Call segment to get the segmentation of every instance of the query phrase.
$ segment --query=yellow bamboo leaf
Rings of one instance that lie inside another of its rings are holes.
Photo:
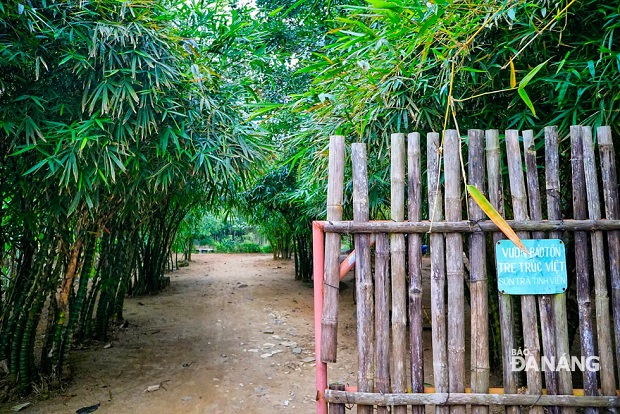
[[[514,244],[528,255],[529,253],[518,236],[510,226],[481,192],[473,185],[467,185],[467,190],[472,198],[485,213],[498,227],[506,237],[514,243]]]
[[[516,87],[516,76],[514,64],[512,60],[511,59],[509,63],[510,65],[510,87],[512,88]]]

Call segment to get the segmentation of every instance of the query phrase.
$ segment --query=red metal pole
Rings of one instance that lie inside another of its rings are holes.
[[[327,386],[327,364],[321,361],[321,352],[320,348],[321,338],[321,322],[323,302],[324,257],[324,234],[322,222],[313,221],[313,268],[314,290],[314,313],[315,335],[316,385],[316,414],[327,414],[327,404],[324,397]]]

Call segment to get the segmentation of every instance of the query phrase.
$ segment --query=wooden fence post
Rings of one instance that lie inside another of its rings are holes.
[[[603,231],[596,231],[591,234],[591,241],[595,297],[595,305],[597,341],[599,356],[600,378],[602,395],[616,395],[616,390],[614,368],[614,358],[612,349],[611,326],[607,285],[607,276],[603,235]],[[598,188],[597,168],[591,126],[582,127],[583,160],[589,219],[601,220],[600,199]]]
[[[413,393],[424,393],[424,365],[422,315],[422,255],[421,236],[417,234],[408,234],[408,267],[410,283],[409,288],[410,349],[411,356],[411,387]],[[408,220],[414,222],[420,221],[421,215],[422,188],[421,183],[421,163],[420,134],[416,132],[408,134],[408,152],[407,156],[408,164]],[[413,406],[413,414],[424,414],[424,406]]]
[[[606,219],[620,219],[617,175],[614,150],[611,129],[608,125],[597,129],[603,186],[604,186],[605,213]],[[618,378],[620,378],[620,231],[608,231],[608,238],[611,282],[612,292],[612,301],[615,341],[616,357],[618,372]]]
[[[557,127],[546,127],[544,131],[545,137],[545,174],[547,214],[549,220],[557,220],[562,218],[560,203],[559,158],[558,141],[558,134]],[[552,300],[552,307],[554,315],[555,332],[556,336],[555,344],[556,348],[556,355],[561,356],[570,357],[570,346],[568,338],[568,329],[566,303],[566,293],[553,295]],[[558,390],[559,394],[568,395],[573,395],[573,390],[571,374],[568,370],[561,370],[557,373],[558,379]],[[572,407],[562,407],[562,413],[567,414],[573,414],[576,410]],[[549,237],[559,239],[563,234],[558,231],[549,232]]]
[[[471,332],[471,338],[475,338],[471,343],[471,388],[473,393],[488,393],[490,368],[489,361],[488,308],[488,291],[486,261],[486,238],[483,232],[472,233],[469,242],[470,282]],[[485,193],[484,130],[468,130],[469,141],[468,148],[468,176],[469,184],[475,186],[480,192]],[[486,218],[485,214],[473,199],[469,198],[469,210],[470,220],[475,223]],[[487,406],[472,406],[472,414],[487,414],[489,410]]]
[[[436,392],[448,392],[448,368],[446,342],[446,322],[445,313],[446,309],[444,293],[445,287],[445,257],[444,234],[431,232],[429,237],[431,258],[431,300],[433,367]],[[427,167],[429,214],[431,222],[441,221],[443,216],[442,201],[442,194],[440,181],[441,171],[441,145],[438,133],[428,133],[427,138]],[[436,406],[436,414],[446,414],[450,411],[447,406]]]
[[[383,393],[390,393],[390,333],[389,298],[390,276],[389,271],[390,249],[388,236],[384,233],[380,233],[376,235],[375,262],[375,365],[375,382],[376,392]],[[377,407],[377,414],[387,414],[387,407]]]
[[[498,291],[498,295],[500,319],[500,328],[502,340],[503,380],[505,394],[517,394],[517,373],[512,371],[509,363],[512,351],[516,346],[512,298],[510,295],[505,295]],[[501,169],[501,153],[499,143],[499,130],[488,130],[485,132],[486,142],[486,147],[489,201],[503,218],[504,214],[504,206],[503,191]],[[494,246],[500,240],[504,238],[502,232],[493,233],[493,242]],[[507,409],[508,414],[518,414],[518,407],[510,406]],[[497,290],[497,285],[493,287]],[[492,253],[494,256],[494,249]]]
[[[336,362],[337,352],[338,306],[339,282],[339,258],[341,243],[341,235],[334,233],[327,233],[325,240],[325,264],[323,294],[324,298],[322,316],[321,356],[322,362]],[[344,177],[344,136],[331,136],[330,141],[328,172],[327,207],[327,220],[334,221],[342,220],[343,185]]]
[[[407,393],[406,356],[407,346],[407,337],[406,333],[407,325],[407,311],[406,306],[407,298],[405,261],[406,255],[404,234],[391,234],[390,238],[392,297],[392,348],[393,368],[391,386],[393,393]],[[391,217],[394,222],[404,222],[405,168],[405,155],[406,157],[404,133],[391,134]],[[406,414],[407,406],[399,406],[393,408],[394,414]]]
[[[464,299],[464,273],[462,233],[447,233],[445,237],[446,241],[446,271],[448,286],[448,324],[447,335],[449,391],[457,393],[465,392],[464,379],[465,366]],[[460,160],[461,140],[456,130],[446,130],[444,134],[444,154],[445,160],[444,164],[445,178],[445,216],[447,221],[458,221],[462,219],[461,184],[461,164]],[[450,408],[450,413],[465,414],[465,406],[455,406]]]
[[[586,358],[595,356],[593,332],[592,326],[589,273],[588,232],[576,231],[574,234],[578,305],[579,309],[579,328],[581,343],[581,355]],[[580,220],[586,219],[587,215],[585,180],[583,161],[583,154],[582,131],[580,126],[570,126],[573,203],[574,218]],[[585,370],[583,374],[585,395],[594,396],[598,394],[596,371]],[[592,414],[598,411],[593,408],[588,408],[585,413]]]
[[[528,220],[528,214],[527,197],[523,175],[523,167],[519,145],[518,130],[506,130],[506,137],[507,157],[508,162],[510,186],[514,216],[515,220]],[[538,328],[536,300],[533,295],[523,295],[521,298],[521,304],[524,344],[529,353],[528,358],[533,358],[539,368],[540,366],[540,344],[538,332]],[[530,369],[526,369],[528,394],[532,394],[537,395],[542,394],[542,380],[540,371]],[[542,407],[532,407],[532,414],[543,414]],[[519,238],[528,238],[528,234],[524,232],[517,232]]]
[[[373,286],[370,255],[370,234],[355,234],[356,264],[355,268],[357,300],[358,378],[358,392],[373,392],[374,387],[373,368],[374,313]],[[352,148],[353,182],[353,217],[355,222],[367,222],[369,218],[367,161],[366,145],[362,143],[353,143]],[[361,405],[357,407],[359,414],[372,414],[374,407]]]
[[[525,162],[530,216],[531,220],[542,220],[542,213],[539,180],[533,131],[527,130],[522,133],[523,137],[524,155]],[[552,306],[552,298],[548,295],[537,295],[539,308],[543,350],[544,356],[553,361],[557,360],[555,341],[556,339],[555,328]],[[552,369],[545,369],[545,382],[548,395],[558,395],[557,375],[556,371]],[[545,233],[540,231],[532,232],[532,239],[545,239]],[[555,414],[559,413],[559,407],[549,407],[550,414]]]

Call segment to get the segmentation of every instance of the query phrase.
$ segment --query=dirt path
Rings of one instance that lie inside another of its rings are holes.
[[[243,255],[206,254],[193,256],[192,265],[171,274],[171,286],[157,296],[126,299],[125,315],[130,327],[115,334],[111,349],[103,349],[103,345],[86,350],[72,352],[72,366],[75,372],[73,384],[60,395],[43,402],[38,402],[22,412],[30,414],[73,413],[81,407],[101,403],[97,414],[256,413],[314,413],[313,303],[311,286],[294,280],[293,263],[272,260],[270,255]],[[341,350],[353,349],[355,333],[353,296],[344,292],[341,314]],[[355,363],[352,356],[341,351],[339,364],[331,369],[331,379],[347,383],[354,382]],[[161,384],[162,389],[145,393],[147,387]],[[0,411],[9,412],[8,406]]]

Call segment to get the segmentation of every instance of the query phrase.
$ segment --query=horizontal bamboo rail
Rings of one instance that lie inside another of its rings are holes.
[[[480,405],[518,405],[592,407],[600,407],[609,408],[620,407],[620,397],[598,396],[542,395],[510,394],[479,394],[457,393],[407,394],[356,393],[344,391],[325,390],[325,399],[330,403],[359,404],[379,406],[418,405],[429,404],[442,406],[447,405],[463,405],[467,404]]]
[[[349,221],[323,221],[318,223],[323,226],[323,230],[328,233],[437,233],[460,232],[468,233],[483,232],[496,232],[500,231],[492,221],[486,220],[475,223],[465,220],[453,222],[433,222],[427,221],[409,222],[376,221],[360,223],[356,223]],[[578,220],[569,219],[565,220],[530,220],[526,221],[506,220],[514,231],[599,231],[620,230],[620,220]]]

